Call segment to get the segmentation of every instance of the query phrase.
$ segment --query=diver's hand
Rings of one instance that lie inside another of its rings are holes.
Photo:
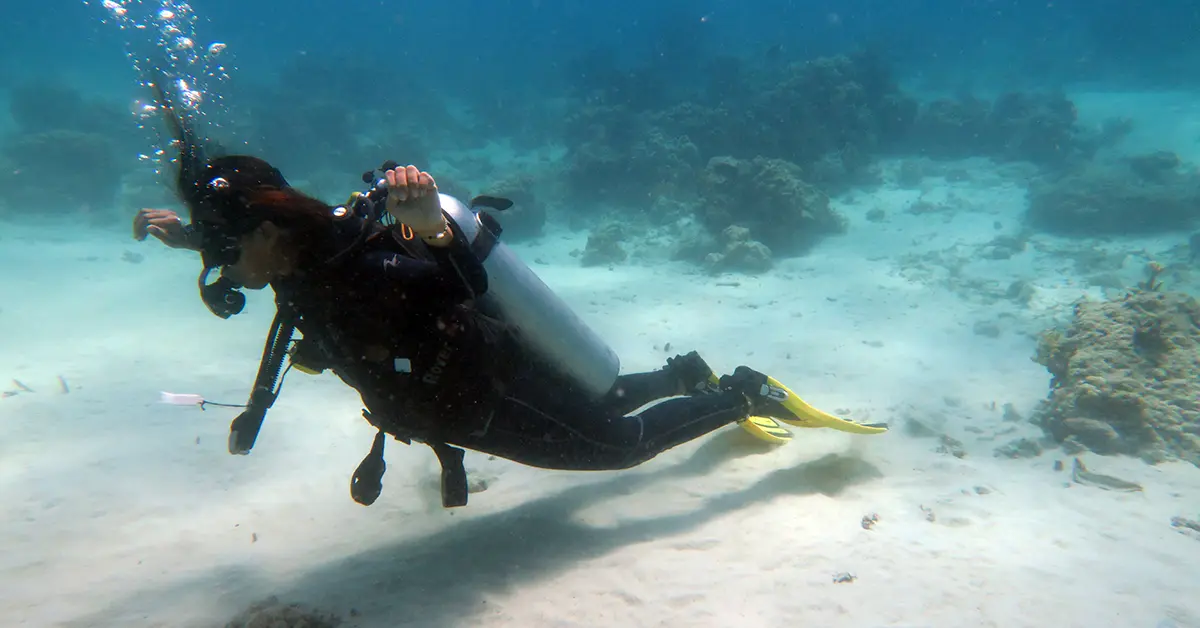
[[[188,238],[182,222],[176,212],[170,210],[154,209],[140,209],[134,217],[133,230],[133,235],[136,240],[143,241],[149,235],[153,236],[171,248],[195,250],[195,246]]]
[[[414,166],[410,165],[389,170],[384,173],[388,186],[386,209],[395,220],[408,226],[419,235],[435,235],[441,233],[445,227],[436,183],[430,174],[419,170]]]

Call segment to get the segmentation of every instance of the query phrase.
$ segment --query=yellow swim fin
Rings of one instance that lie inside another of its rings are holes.
[[[877,434],[889,431],[885,423],[871,424],[863,424],[839,418],[824,412],[810,405],[773,377],[767,376],[768,397],[781,406],[790,416],[778,416],[773,418],[793,426],[809,428],[828,428],[854,434]]]
[[[792,432],[771,417],[757,416],[751,416],[738,422],[739,426],[754,437],[771,444],[785,444],[792,441],[794,436]],[[719,378],[711,371],[708,379],[709,387],[714,391],[719,390]]]
[[[790,442],[793,438],[793,434],[786,428],[770,417],[752,416],[738,423],[740,427],[755,437],[766,442],[774,444],[784,444]]]

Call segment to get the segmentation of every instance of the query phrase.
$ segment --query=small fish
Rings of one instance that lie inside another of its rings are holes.
[[[1073,462],[1072,479],[1075,483],[1096,487],[1105,490],[1111,490],[1123,492],[1140,492],[1144,490],[1141,485],[1111,476],[1090,472],[1077,456]]]
[[[1189,259],[1189,263],[1196,263],[1200,258],[1200,233],[1197,233],[1190,236],[1189,241],[1190,254]]]
[[[13,379],[12,382],[20,391],[28,392],[32,393],[34,390],[17,379]]]
[[[60,385],[60,389],[62,394],[70,394],[70,389],[65,379],[62,375],[58,375],[57,378]]]
[[[501,211],[507,210],[515,204],[511,200],[499,197],[487,195],[479,195],[470,200],[470,207],[484,207]]]

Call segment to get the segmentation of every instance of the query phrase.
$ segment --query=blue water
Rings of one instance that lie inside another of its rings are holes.
[[[1195,580],[1200,536],[1170,518],[1200,519],[1200,330],[1182,313],[1168,324],[1172,355],[1157,363],[1140,348],[1097,344],[1102,369],[1062,384],[1035,357],[1046,330],[1075,330],[1077,303],[1120,304],[1161,267],[1162,292],[1186,304],[1200,289],[1200,11],[1194,2],[1094,0],[744,0],[408,2],[7,0],[0,29],[0,417],[0,626],[776,626],[1200,626]],[[423,447],[389,444],[384,494],[370,509],[351,502],[346,483],[372,441],[357,394],[331,375],[292,375],[250,457],[227,454],[230,409],[163,404],[163,392],[240,404],[251,385],[275,302],[269,291],[250,292],[245,313],[227,322],[210,315],[196,294],[197,255],[129,238],[138,208],[186,209],[170,186],[178,155],[146,85],[163,76],[210,147],[267,158],[301,189],[332,204],[363,188],[362,173],[392,159],[430,171],[444,194],[507,196],[517,203],[503,218],[506,243],[620,356],[623,373],[659,369],[668,356],[696,349],[721,373],[743,363],[771,374],[826,411],[863,423],[888,422],[884,436],[797,429],[794,442],[771,446],[730,425],[624,472],[547,472],[468,451],[473,494],[466,509],[441,508],[436,463]],[[1077,455],[1094,471],[1141,484],[1142,493],[1119,494],[1067,476]],[[1142,399],[1131,416],[1085,399],[1108,385]],[[1062,405],[1058,390],[1081,391],[1085,401]],[[1133,333],[1118,315],[1108,338]]]

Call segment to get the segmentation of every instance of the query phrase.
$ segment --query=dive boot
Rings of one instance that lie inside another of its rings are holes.
[[[667,366],[679,379],[687,395],[716,394],[722,391],[719,378],[696,351],[683,355],[678,355],[667,360]],[[750,416],[738,421],[738,425],[757,438],[770,443],[779,444],[789,442],[793,437],[792,433],[785,427],[769,416]]]
[[[887,432],[887,424],[861,424],[836,417],[811,406],[785,386],[773,378],[744,366],[740,366],[731,374],[719,379],[720,390],[738,390],[750,400],[752,415],[769,417],[793,426],[809,428],[828,428],[855,434],[875,434]]]
[[[697,352],[693,351],[686,354],[667,359],[666,369],[671,371],[681,383],[685,394],[690,395],[716,393],[720,391],[718,377]]]

